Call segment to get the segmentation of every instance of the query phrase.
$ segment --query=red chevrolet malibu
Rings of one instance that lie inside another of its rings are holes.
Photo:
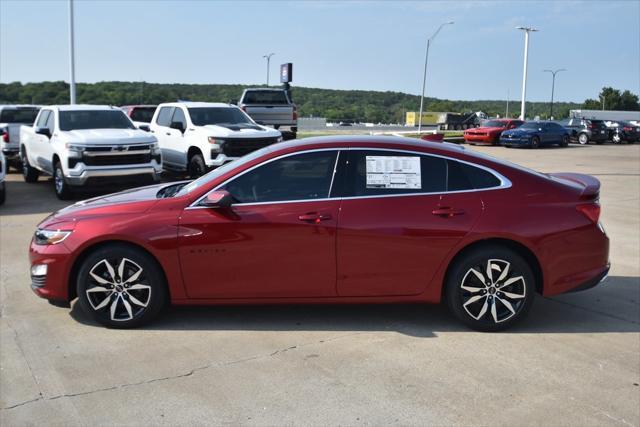
[[[500,136],[503,131],[516,128],[522,125],[525,121],[512,119],[496,119],[494,120],[490,120],[484,123],[481,127],[465,130],[464,137],[465,142],[474,145],[498,145]]]
[[[122,328],[140,326],[155,317],[165,305],[321,303],[446,303],[456,317],[474,329],[489,331],[505,329],[527,315],[536,293],[548,296],[591,287],[600,282],[608,272],[609,241],[599,221],[599,182],[591,176],[571,173],[541,174],[449,144],[437,144],[407,138],[354,136],[299,140],[269,146],[217,169],[194,181],[150,186],[79,202],[46,218],[37,229],[30,247],[32,287],[37,295],[65,305],[77,297],[82,308],[105,326]]]

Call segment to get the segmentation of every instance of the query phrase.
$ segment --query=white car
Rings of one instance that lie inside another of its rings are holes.
[[[24,125],[31,125],[34,121],[41,106],[31,105],[0,105],[0,129],[3,132],[0,138],[0,150],[4,155],[6,161],[10,163],[15,168],[19,168],[19,150],[20,128]]]
[[[209,169],[219,166],[265,146],[282,141],[282,134],[275,129],[256,124],[250,117],[236,106],[222,103],[184,102],[160,104],[156,110],[150,125],[151,132],[157,137],[162,153],[164,169],[178,171],[187,171],[192,178],[202,175]]]
[[[40,173],[53,175],[56,195],[61,199],[71,198],[75,189],[84,186],[92,186],[103,185],[111,188],[121,185],[151,183],[158,182],[162,167],[161,154],[155,137],[150,133],[137,129],[123,111],[117,107],[89,105],[42,106],[33,126],[23,126],[21,130],[21,141],[20,152],[23,169],[23,175],[26,182],[36,182]]]
[[[6,159],[3,153],[0,150],[0,205],[4,204],[6,196],[6,192],[5,181],[7,166]],[[0,136],[4,133],[0,130]]]

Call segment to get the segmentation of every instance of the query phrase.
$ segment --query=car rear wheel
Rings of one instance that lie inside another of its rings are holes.
[[[589,138],[587,134],[583,133],[582,133],[578,135],[578,141],[581,145],[585,145],[589,142]]]
[[[613,142],[616,143],[621,143],[622,141],[622,139],[620,135],[618,134],[613,134],[612,139]]]
[[[538,137],[536,136],[534,136],[531,140],[531,148],[535,149],[539,148],[540,141]]]
[[[568,147],[569,143],[569,137],[570,136],[566,135],[562,137],[562,140],[560,146],[563,147]]]
[[[21,156],[22,164],[22,172],[25,182],[29,183],[33,183],[37,182],[40,172],[34,168],[30,165],[25,151],[23,151]]]
[[[188,165],[188,172],[190,177],[195,179],[205,174],[206,172],[206,166],[202,154],[194,154],[190,157]]]
[[[61,200],[67,200],[73,198],[73,192],[70,188],[67,182],[60,162],[56,162],[54,169],[54,174],[53,178],[55,194]]]
[[[77,293],[80,305],[84,311],[101,324],[111,328],[129,328],[141,326],[156,317],[165,305],[167,300],[166,285],[159,266],[151,256],[141,250],[125,245],[113,244],[101,248],[93,252],[83,261],[77,277]]]
[[[506,329],[524,318],[530,309],[534,299],[535,283],[531,268],[525,260],[515,252],[502,246],[482,246],[471,250],[453,265],[447,276],[445,299],[450,310],[458,319],[471,328],[480,331],[498,331]]]

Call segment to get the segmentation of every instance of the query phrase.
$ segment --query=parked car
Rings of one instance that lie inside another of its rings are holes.
[[[616,143],[620,143],[624,142],[631,143],[638,141],[640,141],[640,126],[636,126],[629,122],[619,121],[609,121],[605,123],[609,131],[609,138],[612,142]]]
[[[94,199],[58,211],[39,224],[29,250],[34,293],[62,305],[77,297],[81,308],[103,325],[118,328],[138,327],[158,315],[165,304],[395,303],[399,302],[446,303],[457,318],[472,328],[487,331],[506,329],[523,318],[530,309],[536,292],[549,296],[596,286],[609,271],[609,241],[599,221],[599,181],[591,176],[572,173],[542,174],[454,145],[399,137],[341,136],[292,141],[263,148],[191,182],[162,184]]]
[[[6,197],[6,186],[5,182],[7,167],[6,159],[3,153],[0,150],[0,205],[4,204]],[[2,136],[4,132],[3,130],[0,130],[0,136]]]
[[[525,121],[514,119],[493,119],[484,122],[479,128],[471,128],[464,131],[464,141],[472,145],[499,145],[500,136],[503,131],[516,128],[523,124]]]
[[[258,149],[282,140],[282,134],[278,131],[255,123],[249,116],[236,106],[222,103],[187,102],[160,103],[150,124],[151,131],[157,136],[163,156],[163,165],[165,169],[182,172],[186,171],[192,177],[198,177],[206,173],[208,169],[220,166]]]
[[[276,129],[284,128],[288,128],[294,140],[297,135],[297,107],[291,100],[287,91],[283,89],[265,88],[254,88],[250,89],[245,89],[237,105],[252,118],[256,122],[263,125],[272,126]]]
[[[20,140],[20,130],[21,126],[26,124],[31,125],[34,121],[40,108],[39,106],[31,105],[0,105],[0,129],[4,130],[0,143],[1,150],[8,162],[17,169],[20,169],[20,158],[19,154]]]
[[[158,105],[129,105],[125,106],[120,107],[127,115],[133,122],[137,127],[143,130],[149,131],[149,125],[152,119],[156,109]]]
[[[569,133],[571,140],[576,141],[581,144],[584,145],[590,142],[594,142],[598,144],[606,142],[609,136],[606,126],[603,120],[592,120],[580,118],[570,118],[566,126],[565,126]]]
[[[568,146],[570,140],[568,131],[562,126],[554,122],[540,121],[531,121],[523,124],[519,127],[515,129],[505,131],[501,134],[500,141],[500,145],[508,147],[523,147],[538,148],[543,146],[556,145],[563,147]]]
[[[158,181],[161,170],[161,154],[155,137],[144,131],[137,129],[123,111],[116,107],[91,105],[62,105],[42,107],[33,126],[23,126],[21,130],[21,155],[24,180],[29,183],[36,182],[41,172],[53,176],[55,194],[61,199],[71,198],[77,189],[101,185],[107,185],[111,187],[117,185],[153,183]]]

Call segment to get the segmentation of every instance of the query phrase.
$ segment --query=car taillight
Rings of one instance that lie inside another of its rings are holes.
[[[632,129],[631,127],[630,127],[624,127],[623,130],[628,132],[633,130]]]
[[[9,143],[10,141],[10,139],[8,129],[7,129],[3,136],[3,140],[5,143]]]
[[[601,209],[599,203],[592,203],[590,204],[582,204],[577,206],[576,209],[587,217],[591,221],[595,224],[598,223],[599,218]]]

